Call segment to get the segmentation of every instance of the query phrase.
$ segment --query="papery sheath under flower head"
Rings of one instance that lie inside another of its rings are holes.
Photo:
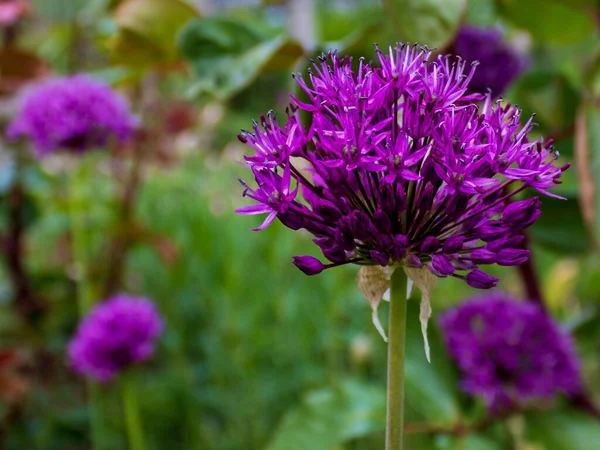
[[[131,137],[138,121],[132,114],[127,100],[109,86],[86,75],[76,75],[71,77],[53,79],[34,86],[23,95],[18,115],[9,126],[7,132],[8,137],[13,140],[25,138],[31,139],[36,156],[41,158],[56,151],[69,151],[75,153],[82,153],[91,149],[105,147],[111,139],[123,144]]]
[[[522,231],[540,216],[540,200],[536,197],[511,203],[511,199],[528,187],[547,195],[567,167],[555,165],[558,156],[549,142],[530,140],[528,134],[534,126],[531,118],[522,125],[520,109],[467,91],[476,69],[463,61],[441,56],[430,62],[430,50],[416,46],[398,45],[385,54],[377,48],[378,64],[370,65],[362,58],[354,68],[350,57],[343,58],[334,53],[322,56],[309,70],[308,81],[296,74],[295,79],[306,95],[308,103],[292,97],[285,124],[281,126],[273,112],[261,117],[251,131],[243,131],[238,138],[255,151],[244,159],[256,182],[254,186],[242,182],[245,196],[257,203],[236,210],[244,215],[267,214],[267,218],[256,230],[263,230],[276,219],[292,230],[304,229],[314,235],[314,241],[331,264],[325,264],[310,256],[294,257],[294,264],[307,274],[314,275],[326,268],[351,263],[362,265],[425,267],[438,277],[454,276],[477,288],[492,288],[498,280],[481,270],[480,266],[489,264],[518,265],[528,258],[528,250],[521,250]],[[312,119],[308,126],[301,123],[300,110],[307,111]],[[472,102],[482,100],[481,108]]]
[[[579,362],[572,341],[538,305],[530,302],[517,302],[506,294],[498,292],[472,299],[445,313],[439,321],[448,350],[460,369],[462,376],[461,386],[471,395],[483,397],[490,408],[496,413],[514,406],[522,406],[540,399],[552,399],[559,391],[573,396],[581,391],[581,382]]]
[[[154,304],[149,299],[119,294],[96,306],[80,324],[76,334],[69,344],[69,358],[76,371],[102,382],[109,381],[130,366],[150,358],[154,352],[155,344],[163,329],[163,321]]]
[[[498,97],[524,72],[529,63],[528,58],[518,52],[506,42],[501,31],[495,28],[481,28],[464,25],[459,31],[449,52],[459,56],[469,63],[477,61],[479,65],[469,85],[469,92],[487,93],[489,89],[493,97]]]

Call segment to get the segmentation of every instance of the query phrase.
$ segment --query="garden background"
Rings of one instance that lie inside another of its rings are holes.
[[[343,267],[317,277],[306,277],[291,264],[291,256],[314,251],[308,235],[293,233],[277,223],[258,234],[248,230],[260,222],[232,213],[245,203],[237,177],[247,175],[239,164],[245,151],[236,134],[271,108],[283,114],[290,92],[297,92],[290,72],[307,70],[308,59],[328,50],[374,59],[373,42],[415,41],[444,53],[463,24],[500,28],[515,49],[529,57],[529,66],[502,97],[523,107],[525,117],[536,111],[536,134],[552,137],[562,158],[574,163],[555,192],[569,200],[544,198],[541,219],[527,231],[533,261],[518,268],[494,268],[491,273],[503,279],[497,288],[521,298],[540,298],[547,309],[575,339],[588,392],[586,398],[537,404],[504,417],[491,417],[481,401],[467,396],[459,387],[459,374],[444,348],[434,320],[437,314],[477,293],[458,280],[443,280],[434,294],[431,330],[432,364],[425,360],[415,299],[409,302],[407,379],[407,449],[522,450],[588,450],[600,447],[600,417],[591,405],[600,405],[600,92],[600,4],[594,0],[335,0],[224,1],[146,0],[6,0],[0,3],[3,45],[0,51],[0,116],[4,125],[15,116],[20,88],[45,77],[86,72],[126,93],[142,124],[131,143],[88,154],[74,167],[68,158],[33,159],[26,145],[2,140],[0,147],[0,234],[3,258],[0,268],[0,448],[10,450],[70,450],[91,448],[84,380],[71,371],[65,351],[78,323],[75,287],[79,271],[73,263],[65,172],[76,181],[76,213],[86,225],[94,296],[119,290],[152,298],[165,318],[166,328],[153,359],[132,373],[139,396],[143,427],[149,450],[370,450],[384,447],[386,346],[371,323],[370,308],[355,284],[357,267]],[[101,411],[106,423],[104,439],[107,449],[127,449],[119,382],[103,386]]]

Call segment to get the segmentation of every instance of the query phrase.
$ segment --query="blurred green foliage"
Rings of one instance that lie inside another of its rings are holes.
[[[599,5],[593,0],[486,0],[350,2],[318,2],[318,49],[302,49],[297,31],[288,26],[286,3],[205,11],[183,0],[134,0],[78,2],[35,0],[35,16],[26,22],[18,43],[48,61],[58,74],[83,70],[125,89],[147,125],[143,179],[127,231],[132,235],[124,268],[123,289],[153,298],[166,318],[167,329],[156,358],[135,373],[149,449],[370,450],[383,447],[385,367],[386,348],[371,324],[369,307],[355,287],[356,268],[343,267],[317,277],[305,277],[290,264],[292,255],[315,252],[308,235],[292,232],[277,224],[260,233],[252,233],[253,219],[232,214],[243,202],[236,179],[246,173],[234,162],[242,159],[235,135],[268,109],[283,111],[292,85],[290,72],[307,68],[307,58],[333,48],[354,55],[373,56],[372,43],[404,39],[443,49],[451,41],[461,23],[500,27],[533,58],[529,69],[505,96],[529,114],[537,112],[538,133],[554,138],[564,161],[578,161],[557,191],[569,201],[545,198],[542,217],[531,230],[535,260],[549,309],[575,334],[592,398],[600,401],[597,379],[600,374],[600,258],[597,253],[599,198],[600,60]],[[78,321],[74,299],[74,273],[71,263],[64,172],[47,163],[19,162],[19,179],[26,192],[26,264],[35,288],[48,303],[42,321],[31,327],[15,313],[15,295],[5,268],[0,273],[0,348],[17,348],[28,362],[20,376],[29,383],[28,395],[17,404],[0,403],[0,441],[7,449],[64,450],[89,448],[88,414],[83,383],[68,371],[64,351]],[[407,392],[409,433],[407,447],[414,450],[591,449],[600,441],[600,423],[561,399],[552,410],[526,412],[506,420],[490,420],[482,404],[460,392],[458,373],[446,354],[434,322],[430,327],[432,365],[425,360],[417,315],[417,300],[409,301]],[[130,153],[108,155],[98,152],[81,161],[82,181],[78,188],[91,240],[90,259],[96,293],[100,297],[107,270],[107,247],[123,226],[119,202],[124,176],[134,165]],[[105,385],[102,409],[107,423],[106,441],[114,450],[126,449],[119,385]],[[458,280],[442,280],[433,296],[434,315],[475,293]],[[13,164],[0,165],[0,231],[4,236],[9,226],[6,216],[7,194],[16,179]],[[168,111],[182,103],[192,110],[193,124],[176,133],[168,131]],[[525,293],[516,269],[494,268],[502,278],[500,288],[522,297]]]

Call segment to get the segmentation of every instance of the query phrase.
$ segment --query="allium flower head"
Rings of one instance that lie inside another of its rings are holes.
[[[478,28],[466,25],[461,28],[452,46],[451,52],[465,59],[467,63],[478,61],[479,65],[469,85],[468,92],[484,93],[490,90],[493,97],[499,97],[527,67],[528,59],[513,48],[505,41],[501,31],[494,28]]]
[[[497,412],[516,404],[522,405],[534,400],[551,399],[560,391],[569,394],[577,394],[581,388],[579,364],[572,341],[544,311],[531,302],[517,302],[504,293],[494,293],[470,300],[444,314],[439,320],[448,350],[462,372],[462,388],[470,394],[483,397],[492,410]]]
[[[31,138],[37,157],[43,157],[55,151],[63,150],[79,153],[87,150],[104,146],[112,139],[122,143],[130,138],[136,125],[136,119],[132,114],[126,99],[107,85],[84,75],[76,75],[71,77],[50,80],[40,84],[24,95],[18,116],[9,126],[8,135],[10,139]]]
[[[445,56],[428,63],[429,49],[399,44],[386,54],[377,49],[379,65],[367,64],[362,58],[354,69],[351,60],[332,53],[314,63],[308,81],[297,75],[296,80],[309,99],[307,104],[292,96],[285,125],[280,125],[273,113],[261,117],[260,124],[254,123],[253,131],[243,131],[238,137],[255,151],[245,158],[245,165],[251,170],[257,185],[253,187],[243,182],[245,195],[257,203],[236,210],[244,215],[267,214],[267,218],[256,230],[264,229],[277,218],[286,226],[294,230],[304,228],[315,237],[314,241],[331,263],[326,265],[310,256],[295,257],[294,264],[310,276],[326,268],[351,263],[362,265],[425,267],[439,277],[455,276],[478,288],[491,288],[498,280],[478,268],[483,264],[518,265],[527,259],[528,251],[519,249],[521,231],[538,219],[540,202],[537,197],[510,203],[509,199],[528,187],[549,195],[547,190],[560,182],[561,174],[568,166],[554,166],[557,156],[549,142],[529,140],[528,135],[534,125],[531,119],[521,125],[521,111],[516,107],[492,102],[488,96],[480,109],[471,101],[484,99],[483,95],[466,93],[475,68]],[[304,110],[313,117],[309,127],[301,124],[299,110]]]
[[[134,364],[149,358],[153,355],[156,340],[163,330],[163,322],[153,303],[146,299],[120,294],[95,307],[85,319],[81,322],[76,335],[69,344],[69,357],[76,371],[103,382],[111,380],[122,371]]]

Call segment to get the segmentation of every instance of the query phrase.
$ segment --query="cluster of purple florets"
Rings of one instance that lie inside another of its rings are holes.
[[[469,84],[469,92],[487,93],[489,89],[492,97],[499,97],[528,66],[528,59],[513,48],[505,41],[501,31],[494,28],[481,28],[465,25],[460,30],[450,50],[451,53],[458,55],[468,63],[477,61],[479,65]]]
[[[122,294],[114,297],[95,307],[80,325],[76,335],[69,345],[69,356],[72,364],[76,371],[103,382],[109,381],[121,372],[134,364],[150,358],[154,351],[156,341],[163,329],[163,322],[153,303],[145,298],[132,297]]]
[[[443,315],[440,322],[448,350],[457,363],[463,375],[462,386],[465,391],[473,395],[483,397],[492,410],[498,412],[516,405],[525,405],[533,400],[552,399],[559,391],[573,396],[582,391],[579,363],[572,341],[539,306],[530,302],[517,302],[504,293],[496,293],[468,301]]]
[[[132,135],[137,123],[136,118],[132,115],[127,100],[108,86],[85,75],[78,75],[71,77],[51,80],[37,85],[24,95],[18,116],[8,127],[8,136],[13,139],[26,138],[31,139],[36,155],[41,158],[53,152],[63,150],[77,153],[81,153],[91,149],[105,147],[112,138],[119,143],[127,141]]]
[[[534,126],[531,119],[521,125],[521,111],[515,106],[493,103],[490,97],[466,93],[476,70],[463,61],[441,56],[429,63],[430,50],[418,46],[398,45],[385,54],[377,48],[379,67],[360,59],[355,69],[350,58],[331,53],[313,64],[308,82],[299,75],[295,77],[308,99],[306,103],[293,96],[285,125],[280,125],[273,113],[263,116],[251,131],[243,131],[238,138],[255,150],[245,158],[245,165],[253,172],[256,188],[244,183],[244,194],[258,203],[237,209],[241,215],[267,214],[266,220],[255,230],[262,230],[277,218],[293,231],[303,228],[315,236],[314,241],[330,263],[326,264],[311,256],[295,257],[294,264],[309,275],[320,273],[323,269],[349,263],[365,265],[425,267],[439,277],[451,276],[463,279],[474,288],[492,288],[498,280],[482,271],[480,265],[495,264],[510,266],[521,264],[528,258],[528,251],[521,249],[522,231],[540,216],[540,200],[536,197],[514,201],[510,200],[529,187],[549,196],[548,189],[559,183],[562,173],[569,165],[555,166],[558,157],[549,142],[530,140],[528,134]],[[305,111],[313,117],[308,127],[301,123],[299,111]]]

